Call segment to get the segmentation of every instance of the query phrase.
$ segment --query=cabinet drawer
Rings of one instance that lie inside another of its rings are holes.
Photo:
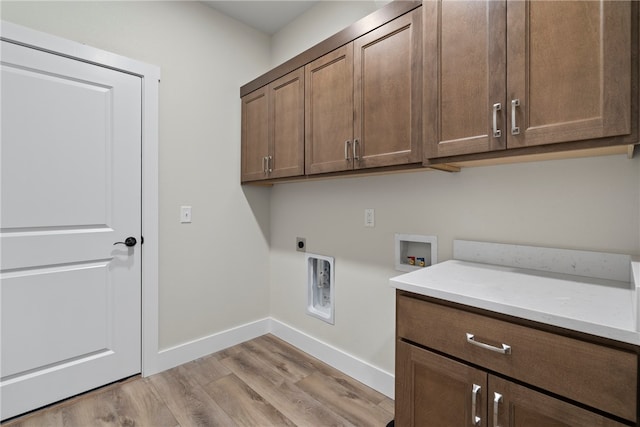
[[[486,369],[496,372],[634,422],[637,416],[637,375],[638,363],[636,354],[523,326],[481,315],[405,296],[397,295],[397,330],[398,338],[409,340],[418,344],[450,355]],[[504,343],[510,347],[509,352],[504,354],[468,342],[468,334],[472,334],[475,341],[500,349]]]

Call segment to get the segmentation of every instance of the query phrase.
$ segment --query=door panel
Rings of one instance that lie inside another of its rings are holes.
[[[529,122],[531,127],[537,127],[556,122],[561,118],[568,121],[600,116],[600,82],[602,75],[600,68],[600,58],[602,47],[598,20],[601,5],[595,1],[590,2],[560,2],[550,5],[540,2],[534,2],[530,5],[529,18],[529,26],[538,27],[542,21],[549,26],[547,31],[531,31],[528,49],[529,54],[530,80],[528,93],[529,107],[531,111]],[[589,24],[584,27],[587,31],[578,31],[570,25],[564,25],[568,16],[581,22]],[[581,102],[576,102],[574,95],[581,92]],[[598,90],[586,90],[593,87]]]
[[[506,86],[506,41],[506,3],[501,1],[442,1],[427,1],[423,5],[424,33],[424,86],[425,98],[424,123],[426,158],[432,158],[489,151],[505,148],[504,119],[504,101]],[[494,136],[493,129],[493,104],[500,104],[501,108],[496,114],[496,127],[502,130],[502,135]]]
[[[2,377],[10,377],[37,367],[47,366],[71,359],[108,350],[111,346],[111,338],[109,332],[109,294],[107,262],[102,262],[83,265],[71,265],[63,267],[32,269],[22,272],[8,273],[3,276],[2,298],[12,303],[4,306],[2,314],[2,365]]]
[[[489,37],[490,23],[487,19],[487,10],[490,4],[485,2],[443,2],[441,6],[441,19],[443,23],[440,54],[441,54],[440,73],[441,91],[449,96],[443,99],[441,104],[442,114],[440,121],[442,140],[448,141],[466,138],[470,135],[487,135],[487,125],[485,111],[490,101],[486,82],[488,78],[488,66],[487,55],[489,51]],[[457,26],[449,25],[462,17],[465,19]],[[464,28],[464,32],[459,31],[460,27]],[[456,114],[451,114],[456,110]]]
[[[272,170],[270,177],[274,178],[304,175],[304,67],[297,70],[269,84],[269,122],[272,127],[270,131],[271,135]]]
[[[242,134],[241,138],[242,150],[242,154],[241,177],[242,181],[248,181],[265,179],[267,177],[266,170],[265,158],[269,153],[269,143],[267,87],[266,86],[249,94],[242,98]]]
[[[353,143],[353,42],[325,55],[305,66],[305,165],[307,174],[331,172],[353,169],[353,162],[351,152],[351,145],[345,146],[346,141]]]
[[[396,423],[400,426],[436,426],[441,427],[486,426],[487,373],[401,341],[397,341],[396,388],[397,402],[403,403],[396,406]],[[475,389],[475,414],[473,411],[474,385],[480,387]]]
[[[76,81],[65,76],[54,76],[35,71],[6,66],[2,75],[3,97],[20,100],[3,113],[3,126],[9,126],[8,133],[20,132],[20,137],[29,140],[29,144],[3,144],[3,176],[11,177],[10,182],[3,181],[2,226],[6,228],[91,225],[108,223],[106,216],[109,212],[110,197],[105,198],[107,186],[107,172],[111,167],[111,159],[105,155],[109,150],[110,131],[112,124],[110,94],[108,88]],[[46,95],[57,102],[41,102],[42,94]],[[104,114],[83,114],[84,109],[104,112]],[[28,165],[22,163],[21,158],[28,158]],[[69,137],[69,129],[73,129],[73,138]],[[94,144],[84,143],[90,139],[94,140]]]
[[[621,1],[559,2],[531,1],[508,3],[508,31],[507,106],[509,110],[508,143],[509,148],[630,134],[631,94],[631,2]],[[520,105],[515,108],[515,124],[511,119],[511,100],[519,99]],[[511,127],[519,127],[519,134],[511,134]]]
[[[421,10],[415,10],[355,40],[354,45],[354,74],[355,138],[359,141],[356,149],[359,159],[355,161],[355,168],[377,167],[413,163],[422,161],[421,139],[422,91],[421,69],[422,70]]]
[[[141,240],[141,79],[135,76],[2,41],[2,120],[0,245],[1,313],[1,345],[0,388],[3,419],[140,372],[141,364],[141,281],[140,246],[112,245],[131,235]]]
[[[568,403],[494,376],[488,376],[490,394],[489,398],[490,406],[489,415],[490,419],[488,425],[498,425],[508,427],[582,427],[586,426],[595,427],[620,427],[624,425],[595,413]],[[496,392],[500,396],[496,403]],[[498,420],[494,419],[497,412]]]

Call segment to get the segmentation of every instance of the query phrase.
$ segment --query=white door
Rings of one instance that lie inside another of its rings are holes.
[[[1,46],[0,245],[0,307],[1,311],[0,392],[1,419],[5,419],[79,393],[140,372],[141,362],[141,78],[136,76],[3,41]],[[130,236],[137,240],[136,246],[114,245]]]

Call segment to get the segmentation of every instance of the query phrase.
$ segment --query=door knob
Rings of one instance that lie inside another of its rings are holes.
[[[126,245],[128,247],[132,247],[136,245],[137,241],[135,237],[127,237],[124,242],[116,242],[112,245],[122,244]]]

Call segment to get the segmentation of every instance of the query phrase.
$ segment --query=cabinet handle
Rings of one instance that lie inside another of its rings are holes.
[[[493,135],[496,139],[497,138],[501,137],[501,130],[497,128],[497,112],[501,110],[501,103],[496,103],[494,104],[493,105]]]
[[[499,427],[498,422],[499,409],[499,405],[502,401],[503,397],[501,393],[494,392],[493,411],[493,427]]]
[[[496,347],[491,345],[476,341],[474,335],[466,332],[466,338],[467,342],[473,345],[492,351],[502,354],[511,354],[511,346],[503,343],[501,348]]]
[[[512,135],[516,135],[520,134],[520,129],[516,124],[516,108],[520,106],[520,102],[519,99],[513,99],[511,102],[511,123],[512,121],[511,133]]]
[[[353,156],[354,160],[360,160],[360,158],[358,154],[359,150],[358,151],[359,145],[359,141],[358,139],[354,139],[353,150]]]
[[[480,425],[481,419],[481,418],[477,416],[477,397],[480,392],[481,388],[478,384],[473,384],[472,389],[472,409],[471,413],[472,421],[472,425],[476,426]]]
[[[350,141],[348,140],[344,142],[345,154],[345,160],[348,161],[350,160],[349,155],[349,147]]]
[[[267,158],[265,155],[262,160],[263,172],[266,176],[267,172],[268,174],[267,169]]]
[[[272,167],[272,160],[273,160],[272,156],[268,156],[267,161],[267,165],[268,171],[269,173],[273,172]]]

